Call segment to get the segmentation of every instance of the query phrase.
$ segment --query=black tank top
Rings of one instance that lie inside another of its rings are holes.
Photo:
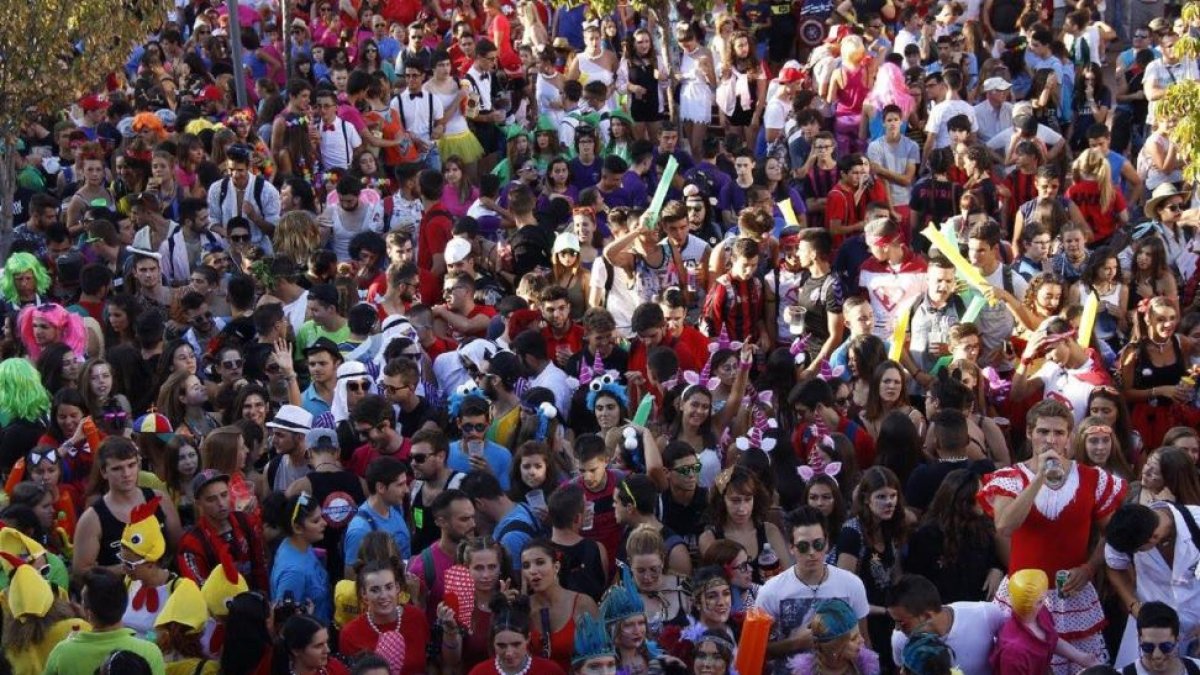
[[[315,503],[321,504],[322,513],[327,525],[323,539],[317,546],[326,550],[326,567],[334,579],[342,577],[344,560],[342,545],[345,532],[360,505],[366,501],[358,477],[349,471],[342,470],[330,472],[310,472],[307,476],[311,486]]]
[[[116,565],[120,562],[118,558],[118,547],[113,546],[120,541],[124,528],[129,524],[120,520],[111,512],[102,495],[94,501],[92,505],[98,516],[101,524],[100,546],[97,556],[96,565],[103,566],[111,566]],[[154,491],[149,488],[140,488],[144,502],[150,501],[154,496]],[[167,518],[160,505],[155,514],[161,524],[165,524]]]
[[[1178,337],[1173,335],[1171,339],[1175,359],[1173,363],[1162,366],[1155,366],[1152,362],[1148,347],[1148,341],[1144,340],[1137,347],[1137,358],[1134,365],[1133,384],[1134,389],[1149,389],[1160,386],[1176,386],[1186,373],[1186,364]],[[1157,403],[1162,404],[1170,404],[1170,397],[1157,397]]]
[[[585,538],[570,547],[555,543],[551,545],[561,553],[559,579],[563,588],[587,595],[599,603],[607,586],[602,564],[599,544],[593,540]]]

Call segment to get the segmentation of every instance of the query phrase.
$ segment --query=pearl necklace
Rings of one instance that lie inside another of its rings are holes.
[[[526,675],[530,670],[532,666],[532,657],[527,654],[523,667],[519,671],[508,675]],[[494,661],[494,665],[497,673],[500,675],[506,675],[506,671],[501,667],[499,658],[497,656]]]
[[[377,635],[382,635],[382,631],[377,627],[369,610],[365,612],[368,624]],[[394,631],[399,633],[401,629],[402,609],[398,607],[396,611],[397,615],[397,625]]]

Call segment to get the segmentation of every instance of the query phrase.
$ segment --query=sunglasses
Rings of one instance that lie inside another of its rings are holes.
[[[144,559],[135,561],[129,560],[118,554],[118,560],[126,570],[131,571],[148,562]]]
[[[702,466],[699,462],[688,466],[678,467],[674,467],[673,471],[681,476],[698,475],[701,471]]]
[[[1175,213],[1179,213],[1183,211],[1183,205],[1176,203],[1163,207],[1168,211]]]
[[[410,389],[412,385],[406,385],[408,384],[397,386],[389,385],[385,383],[383,386],[384,391],[388,394],[395,394],[406,389]]]
[[[422,464],[426,461],[429,456],[428,453],[417,454],[417,453],[410,454],[410,458],[414,464]]]
[[[222,362],[222,366],[227,369],[231,370],[240,368],[244,365],[244,360],[239,358],[240,359],[236,359]]]
[[[347,381],[346,386],[347,392],[354,393],[364,393],[369,391],[370,384],[365,381]]]
[[[231,242],[236,243],[247,243],[251,240],[249,235],[230,235],[229,238]]]
[[[815,539],[810,542],[808,541],[802,541],[794,542],[794,546],[799,554],[804,555],[810,553],[810,551],[819,553],[825,551],[827,544],[826,539]]]
[[[209,311],[202,314],[199,314],[192,318],[191,323],[202,323],[207,322],[212,320],[213,316],[212,312]]]
[[[486,431],[489,425],[486,423],[463,423],[459,425],[461,430],[466,433],[481,433]]]
[[[1173,653],[1178,643],[1172,641],[1160,642],[1162,643],[1146,642],[1140,642],[1139,647],[1142,652],[1147,655],[1153,654],[1156,649],[1160,651],[1164,654],[1168,654]]]

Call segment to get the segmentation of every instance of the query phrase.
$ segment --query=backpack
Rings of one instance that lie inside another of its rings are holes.
[[[194,526],[190,529],[197,533],[197,537],[200,541],[204,551],[207,560],[211,562],[210,575],[212,570],[219,566],[219,557],[209,538],[200,530],[199,526]],[[230,515],[236,525],[247,538],[247,542],[249,545],[249,537],[252,530],[250,523],[246,514],[240,511],[231,510]]]
[[[540,530],[533,525],[521,520],[513,519],[507,521],[493,532],[492,537],[495,541],[500,542],[505,535],[511,532],[516,532],[525,534],[532,538],[536,538],[541,534]],[[528,506],[521,504],[517,504],[517,507],[524,508],[529,511]],[[529,515],[533,516],[531,510]]]
[[[265,216],[263,208],[262,195],[267,180],[261,176],[258,176],[253,189],[253,198],[260,214]],[[221,181],[219,193],[219,204],[223,206],[228,194],[231,179],[228,176]]]

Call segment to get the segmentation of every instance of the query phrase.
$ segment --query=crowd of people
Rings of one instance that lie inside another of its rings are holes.
[[[596,8],[531,0],[308,0],[241,3],[232,26],[224,2],[181,2],[117,71],[65,111],[31,111],[20,133],[15,229],[0,278],[0,464],[6,500],[0,513],[1,672],[33,674],[708,675],[1200,673],[1200,391],[1199,216],[1172,131],[1181,121],[1156,108],[1173,82],[1200,77],[1182,48],[1200,29],[1165,0],[783,1]]]

